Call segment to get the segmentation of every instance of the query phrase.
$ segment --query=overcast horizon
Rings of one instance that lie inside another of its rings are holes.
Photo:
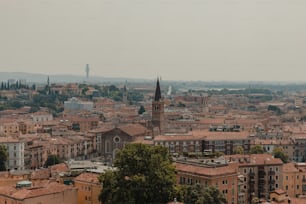
[[[21,1],[15,0],[1,0],[0,5],[0,24],[1,28],[0,39],[0,72],[23,72],[49,74],[68,74],[85,76],[85,65],[90,64],[90,76],[136,78],[151,79],[161,76],[166,80],[237,81],[305,81],[306,68],[306,22],[306,1],[298,0],[128,0],[92,0],[88,1],[78,0],[46,0],[42,1],[34,0]]]

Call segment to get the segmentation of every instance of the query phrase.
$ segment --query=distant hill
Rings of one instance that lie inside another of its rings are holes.
[[[88,81],[84,76],[72,75],[50,75],[33,73],[19,72],[0,72],[0,81],[6,81],[9,79],[21,80],[25,80],[29,83],[46,83],[47,81],[48,75],[50,79],[50,83],[78,83],[82,82],[99,83],[113,83],[124,82],[127,80],[130,82],[148,82],[152,80],[140,79],[121,78],[101,77],[97,76],[93,77],[90,77]]]

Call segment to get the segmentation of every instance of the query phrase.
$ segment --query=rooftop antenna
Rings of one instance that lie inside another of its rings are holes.
[[[90,72],[89,64],[86,64],[86,69],[85,67],[86,75],[87,80],[89,77],[89,70]]]

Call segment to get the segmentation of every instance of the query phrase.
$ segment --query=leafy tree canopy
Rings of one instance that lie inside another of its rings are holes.
[[[117,153],[114,165],[117,169],[117,171],[111,172],[107,172],[100,177],[100,180],[103,184],[103,189],[99,197],[102,203],[131,203],[135,204],[150,203],[166,203],[173,199],[175,191],[175,168],[172,164],[172,161],[167,149],[160,146],[150,146],[142,144],[127,144],[124,149]]]
[[[61,160],[55,155],[49,155],[44,165],[46,167],[47,167],[57,164],[61,163]]]
[[[269,105],[268,108],[269,111],[272,111],[279,115],[283,113],[282,112],[280,108],[276,106],[272,105]]]
[[[250,150],[250,154],[263,154],[264,152],[264,151],[262,147],[263,146],[257,145],[253,146]]]
[[[141,114],[145,112],[145,110],[144,106],[141,105],[138,111],[138,114]]]
[[[4,171],[6,170],[6,166],[5,164],[7,160],[8,156],[6,147],[2,145],[0,145],[0,171]]]
[[[227,203],[227,202],[224,196],[216,187],[212,186],[204,187],[198,184],[195,185],[185,186],[180,190],[183,191],[179,194],[183,197],[184,203],[189,204],[223,204]]]
[[[234,146],[233,153],[236,154],[244,154],[244,150],[242,146],[236,146],[235,148]]]
[[[285,163],[289,162],[288,161],[288,155],[286,155],[281,147],[276,147],[278,148],[273,149],[273,154],[275,158],[279,158]]]

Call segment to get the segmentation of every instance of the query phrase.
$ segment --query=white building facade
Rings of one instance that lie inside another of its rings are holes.
[[[24,142],[22,142],[16,139],[7,137],[1,137],[0,140],[0,145],[2,145],[7,148],[6,149],[8,154],[6,165],[7,170],[24,170]]]

